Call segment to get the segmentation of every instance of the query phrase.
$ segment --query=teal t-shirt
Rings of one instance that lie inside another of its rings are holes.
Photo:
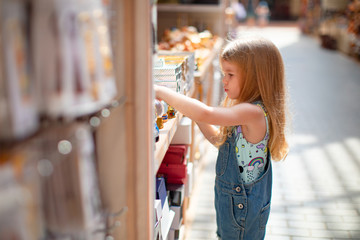
[[[235,150],[239,167],[240,174],[244,184],[252,183],[261,177],[264,173],[267,159],[268,151],[269,128],[268,121],[268,116],[262,103],[254,103],[263,109],[266,122],[266,133],[264,138],[260,142],[256,143],[251,143],[246,140],[243,135],[242,131],[241,126],[237,126],[233,127],[233,133],[235,137],[236,144],[235,145]]]

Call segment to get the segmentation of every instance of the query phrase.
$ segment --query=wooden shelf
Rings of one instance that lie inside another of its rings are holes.
[[[163,129],[160,129],[159,136],[159,140],[156,144],[155,155],[155,173],[157,172],[164,157],[173,137],[177,129],[178,123],[179,125],[181,118],[184,116],[179,112],[177,112],[175,118],[171,119],[168,120],[164,125]]]
[[[189,12],[187,13],[194,12],[204,12],[206,13],[211,12],[218,13],[216,12],[220,12],[224,9],[223,8],[221,4],[189,4],[158,4],[157,6],[157,10],[163,12]]]

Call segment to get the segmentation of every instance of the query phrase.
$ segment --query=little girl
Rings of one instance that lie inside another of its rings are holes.
[[[272,171],[270,159],[277,161],[284,159],[288,151],[288,146],[285,136],[285,110],[286,90],[283,61],[277,47],[270,41],[260,37],[247,37],[232,41],[225,47],[220,56],[220,63],[223,74],[223,87],[227,95],[221,107],[210,107],[199,101],[174,92],[164,87],[154,86],[156,98],[162,99],[179,111],[196,122],[205,137],[213,144],[219,147],[219,152],[216,164],[215,197],[215,204],[217,223],[217,236],[223,240],[247,239],[252,240],[263,239],[265,235],[265,230],[270,211],[272,183]]]

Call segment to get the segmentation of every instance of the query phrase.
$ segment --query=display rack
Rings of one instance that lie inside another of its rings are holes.
[[[164,124],[164,128],[160,129],[159,140],[156,144],[155,146],[154,157],[155,164],[154,168],[156,173],[164,157],[174,135],[181,120],[183,116],[183,114],[179,112],[177,112],[175,118],[171,119],[168,119],[166,123]],[[194,83],[186,95],[190,97],[194,97],[195,95],[196,88]],[[191,145],[189,149],[193,149],[193,145]]]
[[[198,98],[200,101],[204,101],[203,92],[203,84],[208,86],[206,99],[208,106],[212,99],[212,91],[214,72],[213,62],[218,55],[225,41],[221,38],[217,38],[213,48],[209,53],[200,69],[194,73],[194,83],[191,89],[186,95],[194,98]],[[164,128],[160,130],[159,141],[156,143],[155,148],[154,156],[155,160],[155,172],[157,171],[168,148],[180,122],[183,115],[179,112],[177,112],[176,117],[172,119],[170,119],[164,124]],[[194,139],[194,121],[192,124],[192,140],[190,148],[190,161],[193,161],[194,156],[195,152],[194,150],[195,146]]]

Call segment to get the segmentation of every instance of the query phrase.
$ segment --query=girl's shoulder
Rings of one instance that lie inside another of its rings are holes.
[[[268,116],[267,111],[262,101],[256,101],[251,104],[253,104],[259,107],[260,107],[263,112],[266,118]]]

